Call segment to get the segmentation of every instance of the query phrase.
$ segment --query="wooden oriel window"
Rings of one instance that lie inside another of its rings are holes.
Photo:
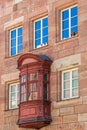
[[[51,102],[50,101],[50,68],[52,61],[47,56],[43,55],[35,55],[31,54],[27,53],[29,54],[25,54],[19,58],[18,63],[18,67],[20,71],[20,99],[21,101],[19,105],[19,116],[18,123],[20,127],[38,128],[40,128],[47,125],[51,122],[50,107]]]

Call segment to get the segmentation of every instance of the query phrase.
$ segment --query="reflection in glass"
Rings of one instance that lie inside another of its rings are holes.
[[[44,83],[43,88],[43,98],[44,100],[48,100],[48,84],[46,83]]]
[[[21,102],[22,102],[26,101],[26,86],[24,84],[21,88]]]
[[[37,80],[38,80],[38,74],[36,73],[30,73],[32,74],[28,74],[28,81]]]
[[[29,100],[37,100],[38,98],[38,88],[37,83],[30,83],[29,86],[28,99]]]
[[[21,82],[23,83],[26,82],[26,75],[23,75],[21,78]]]

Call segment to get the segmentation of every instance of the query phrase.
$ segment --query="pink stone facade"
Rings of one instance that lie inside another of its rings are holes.
[[[27,53],[40,54],[46,55],[51,58],[53,62],[51,66],[50,89],[51,103],[51,112],[52,122],[47,126],[40,129],[43,130],[87,130],[87,74],[87,4],[86,0],[22,0],[19,2],[15,4],[13,0],[0,0],[0,130],[34,130],[30,128],[21,128],[16,124],[18,119],[18,109],[19,108],[10,110],[9,107],[9,84],[14,83],[19,81],[19,71],[17,68],[17,61],[19,57],[23,54]],[[60,37],[61,33],[61,27],[60,23],[61,19],[60,14],[61,10],[65,9],[76,4],[78,5],[78,34],[74,37],[69,38],[62,41]],[[75,67],[79,68],[78,69],[79,75],[79,94],[78,98],[75,98],[67,100],[62,100],[61,97],[62,93],[61,72],[64,70],[73,68]],[[34,28],[33,26],[34,20],[45,16],[48,16],[49,22],[49,38],[48,45],[40,48],[34,49],[33,47],[33,43],[34,39],[33,36]],[[23,26],[23,51],[15,56],[9,56],[9,37],[10,37],[9,33],[10,29],[20,26],[20,25]]]

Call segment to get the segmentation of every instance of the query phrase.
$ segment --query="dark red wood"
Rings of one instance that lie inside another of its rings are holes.
[[[23,55],[18,59],[18,67],[20,71],[20,77],[19,75],[20,81],[20,98],[19,111],[19,115],[17,125],[18,123],[19,127],[32,128],[39,128],[43,127],[47,125],[51,122],[51,115],[50,108],[51,110],[50,93],[50,68],[52,61],[48,58],[45,56],[39,56],[28,53]],[[26,92],[25,90],[26,97],[26,100],[24,101],[22,101],[23,96],[22,91],[23,91],[22,88],[25,84],[26,88]],[[21,77],[24,76],[26,77],[26,82],[21,82]],[[47,78],[48,77],[46,81],[43,79],[43,75],[46,74],[47,74]],[[47,99],[44,99],[43,93],[44,91],[48,93],[47,94],[45,97]],[[35,78],[36,75],[37,77],[38,78],[34,79],[32,77],[34,74],[34,78]],[[44,87],[44,82],[46,85],[47,89],[45,88]],[[32,88],[33,86],[35,88]],[[30,77],[28,77],[29,75]],[[31,77],[31,79],[29,78]],[[31,95],[31,99],[30,97]],[[31,90],[32,89],[32,92]],[[45,89],[47,90],[44,90]]]

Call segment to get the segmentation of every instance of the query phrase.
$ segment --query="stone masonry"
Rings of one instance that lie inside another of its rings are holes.
[[[18,3],[14,3],[14,0],[0,0],[0,130],[33,130],[29,128],[19,128],[17,124],[16,125],[18,118],[18,109],[9,110],[8,107],[9,101],[8,90],[8,84],[12,83],[13,82],[19,81],[19,71],[17,68],[17,61],[19,57],[23,54],[27,53],[27,52],[35,54],[45,54],[50,57],[53,61],[51,68],[50,90],[51,100],[51,112],[52,120],[51,124],[46,127],[44,127],[40,130],[87,130],[87,75],[87,1],[85,0],[22,0]],[[60,37],[60,29],[61,31],[60,24],[60,12],[61,10],[74,5],[77,4],[78,6],[78,29],[79,27],[78,35],[74,37],[68,38],[70,39],[61,40]],[[69,68],[73,68],[74,66],[78,67],[79,73],[79,97],[74,99],[66,100],[62,101],[61,98],[61,71]],[[47,15],[48,15],[49,23],[49,41],[47,46],[44,46],[40,48],[34,49],[33,48],[33,24],[34,20]],[[20,25],[24,26],[23,27],[23,51],[17,55],[15,56],[9,56],[9,30],[19,26]]]

